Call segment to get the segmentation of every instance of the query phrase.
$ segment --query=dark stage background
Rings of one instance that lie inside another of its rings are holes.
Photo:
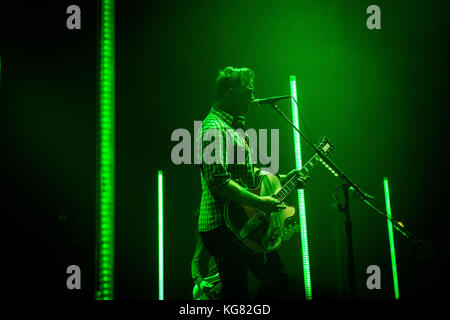
[[[396,233],[396,245],[400,298],[444,299],[447,279],[447,169],[448,19],[449,5],[444,1],[185,1],[175,2],[120,1],[116,2],[116,253],[115,295],[117,299],[157,299],[157,170],[164,170],[165,242],[165,298],[170,299],[191,299],[190,261],[194,249],[193,213],[200,201],[199,170],[191,165],[172,165],[170,154],[175,143],[169,140],[174,129],[185,128],[193,133],[193,122],[204,118],[211,105],[215,78],[219,69],[229,66],[247,66],[255,70],[255,95],[259,97],[289,94],[289,75],[296,74],[300,108],[314,141],[325,134],[336,144],[334,159],[359,186],[377,198],[379,207],[384,209],[383,176],[389,176],[392,213],[420,238],[435,243],[435,254],[429,257]],[[94,266],[96,155],[98,1],[21,1],[12,5],[0,4],[1,110],[3,199],[2,204],[2,283],[10,298],[94,299]],[[343,218],[332,205],[332,190],[340,183],[323,168],[316,168],[305,191],[308,225],[313,299],[340,299],[348,297]],[[357,296],[362,299],[377,300],[394,299],[386,220],[353,199],[352,210]],[[268,107],[248,113],[249,128],[280,128],[280,172],[286,172],[294,167],[293,138],[291,128]],[[279,251],[298,290],[296,298],[304,299],[300,245],[298,236]],[[82,271],[82,290],[68,291],[65,285],[67,265],[78,264]],[[66,8],[72,4],[80,5],[82,15],[82,30],[66,30]],[[382,290],[366,289],[366,268],[373,264],[381,266]],[[375,3],[381,8],[382,30],[368,30],[366,8]],[[312,150],[303,143],[304,162],[313,155]],[[281,109],[291,117],[289,102],[280,102]],[[256,281],[250,278],[251,293],[255,291]],[[296,206],[296,196],[288,200]]]

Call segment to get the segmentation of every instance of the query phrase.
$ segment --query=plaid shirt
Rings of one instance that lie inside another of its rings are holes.
[[[222,159],[221,163],[217,163],[207,164],[202,157],[201,183],[202,187],[202,194],[198,224],[198,231],[203,232],[209,231],[220,226],[224,223],[223,214],[225,200],[215,194],[219,189],[228,183],[231,179],[235,181],[243,187],[250,188],[255,186],[255,174],[248,145],[242,136],[235,131],[238,121],[234,117],[222,110],[213,106],[207,116],[202,123],[202,134],[197,135],[202,141],[202,154],[207,146],[214,143],[215,140],[211,141],[211,134],[214,134],[216,139],[218,139],[220,147],[215,150],[218,154],[216,158]],[[232,142],[234,150],[234,157],[233,162],[225,160],[231,155],[227,155],[227,143],[230,148]],[[244,147],[245,161],[237,164],[236,157],[239,161],[238,153],[243,151]]]

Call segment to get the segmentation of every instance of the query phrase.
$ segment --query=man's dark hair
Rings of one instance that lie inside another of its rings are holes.
[[[216,80],[215,102],[222,100],[227,91],[231,88],[235,88],[239,86],[244,86],[248,85],[252,83],[254,79],[254,72],[249,68],[239,68],[227,67],[220,71]]]

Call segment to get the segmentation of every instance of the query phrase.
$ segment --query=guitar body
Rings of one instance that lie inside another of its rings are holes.
[[[294,207],[290,206],[283,202],[287,207],[279,212],[266,213],[254,208],[227,200],[224,210],[224,217],[227,227],[233,232],[243,245],[252,250],[258,252],[271,252],[276,250],[282,245],[285,234],[285,229],[289,224],[294,223],[293,218],[295,211]],[[257,188],[247,190],[259,196],[271,196],[277,193],[282,187],[279,178],[275,175],[264,175]]]

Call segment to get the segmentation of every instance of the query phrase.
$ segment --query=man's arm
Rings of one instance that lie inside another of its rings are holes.
[[[211,256],[207,250],[204,246],[200,237],[197,241],[196,249],[192,259],[191,266],[192,278],[195,284],[204,292],[209,289],[212,288],[212,284],[204,280],[205,271],[205,267],[208,263],[211,258]]]
[[[191,262],[191,268],[192,278],[195,283],[199,286],[203,280],[203,275],[205,274],[204,270],[204,266],[206,262],[209,258],[209,256],[206,251],[200,238],[197,241],[196,249],[195,250],[194,255]]]
[[[208,141],[211,141],[211,136],[214,136],[219,147],[215,151],[217,152],[216,156],[220,161],[209,164],[205,163],[202,164],[202,173],[205,180],[212,193],[220,197],[270,212],[286,208],[276,199],[269,196],[260,197],[248,191],[231,178],[231,174],[228,170],[226,143],[226,132],[221,131],[219,128],[210,128],[203,133],[207,138],[202,143],[202,151],[208,146]]]
[[[266,211],[271,212],[286,208],[285,205],[281,204],[278,200],[272,197],[268,196],[258,196],[248,191],[233,180],[231,178],[227,183],[217,190],[217,195],[223,198],[239,203]]]

